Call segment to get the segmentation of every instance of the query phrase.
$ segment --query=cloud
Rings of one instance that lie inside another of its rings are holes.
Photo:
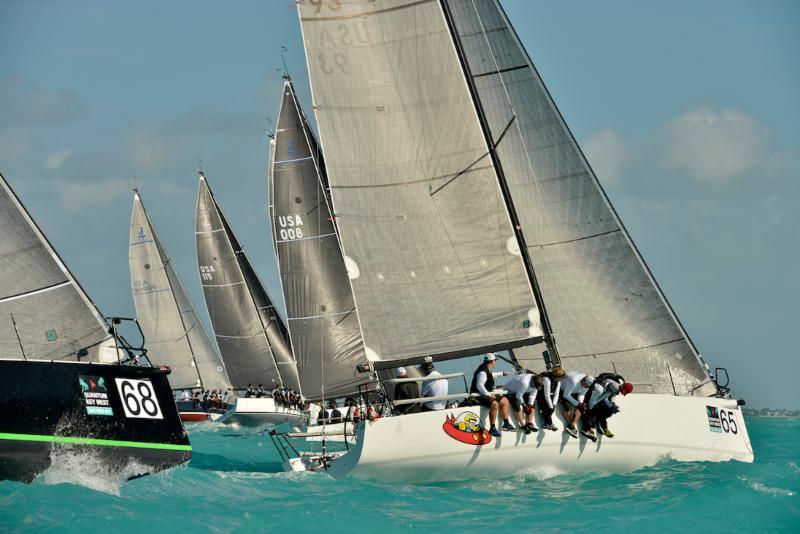
[[[2,128],[19,125],[28,126],[49,123],[62,122],[80,117],[81,106],[77,95],[71,91],[51,90],[43,89],[28,81],[16,78],[0,78],[0,115],[3,119]]]
[[[130,189],[129,181],[116,178],[110,178],[101,182],[95,183],[66,183],[61,187],[59,197],[60,204],[67,213],[76,214],[87,208],[101,207],[107,207],[129,193]]]
[[[72,149],[63,149],[53,152],[47,156],[45,163],[45,167],[50,170],[55,170],[59,168],[72,154]]]
[[[751,169],[761,160],[767,136],[766,128],[760,125],[753,116],[738,110],[724,109],[719,113],[707,108],[688,111],[668,122],[664,129],[666,140],[664,160],[668,167],[687,171],[692,177],[701,182],[716,184],[723,184]]]
[[[625,164],[631,159],[632,153],[628,145],[616,131],[610,128],[606,128],[588,136],[581,144],[592,167],[601,183],[606,186],[613,186],[620,182]]]

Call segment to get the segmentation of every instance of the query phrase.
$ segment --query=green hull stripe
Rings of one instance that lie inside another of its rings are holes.
[[[56,436],[50,435],[18,434],[12,433],[0,433],[0,439],[7,440],[60,443],[83,445],[125,447],[184,451],[192,451],[191,445],[170,444],[126,441],[79,437]]]

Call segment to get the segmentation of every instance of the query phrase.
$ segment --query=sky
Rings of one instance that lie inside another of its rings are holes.
[[[615,0],[565,2],[506,0],[502,3],[556,102],[653,273],[706,361],[729,370],[735,394],[753,407],[800,408],[797,392],[800,358],[794,336],[798,326],[800,234],[800,5],[797,1],[682,0],[660,3]],[[301,36],[294,2],[282,0],[136,2],[19,0],[0,0],[0,169],[96,304],[107,315],[134,316],[127,253],[133,182],[140,188],[144,203],[193,300],[205,316],[193,248],[198,159],[218,199],[271,294],[279,296],[280,286],[270,243],[266,185],[269,129],[277,114],[281,93],[281,46],[304,106],[311,109]]]

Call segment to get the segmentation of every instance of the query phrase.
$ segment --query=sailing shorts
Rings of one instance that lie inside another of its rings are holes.
[[[579,403],[577,393],[569,396],[574,400],[574,404],[571,402],[566,400],[563,394],[560,396],[560,402],[564,408],[568,409],[572,409],[577,408]]]
[[[507,394],[505,395],[509,402],[513,411],[518,413],[522,409],[522,405],[514,394]],[[524,403],[529,404],[531,395],[530,392],[526,392],[523,396]]]
[[[478,403],[480,405],[484,407],[489,408],[491,407],[493,401],[492,401],[491,397],[484,395],[480,395],[476,397],[474,397],[474,401]]]

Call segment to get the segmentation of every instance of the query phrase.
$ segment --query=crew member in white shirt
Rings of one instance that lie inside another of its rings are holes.
[[[526,370],[511,377],[504,385],[507,392],[506,397],[511,408],[515,415],[519,428],[523,430],[525,434],[529,434],[538,430],[533,423],[535,413],[533,408],[536,400],[536,390],[532,381],[534,374]],[[508,420],[508,407],[506,407],[503,414],[504,419]],[[523,419],[523,410],[526,416]]]
[[[422,411],[435,411],[445,409],[447,400],[440,397],[446,397],[448,394],[448,383],[447,379],[435,378],[443,375],[435,370],[432,358],[426,357],[422,367],[423,375],[421,393],[422,397],[438,397],[439,399],[428,401],[422,403]]]
[[[561,404],[567,424],[563,430],[577,439],[578,435],[576,424],[582,413],[586,408],[584,401],[588,389],[594,384],[594,377],[579,372],[571,371],[566,374],[561,384]]]

